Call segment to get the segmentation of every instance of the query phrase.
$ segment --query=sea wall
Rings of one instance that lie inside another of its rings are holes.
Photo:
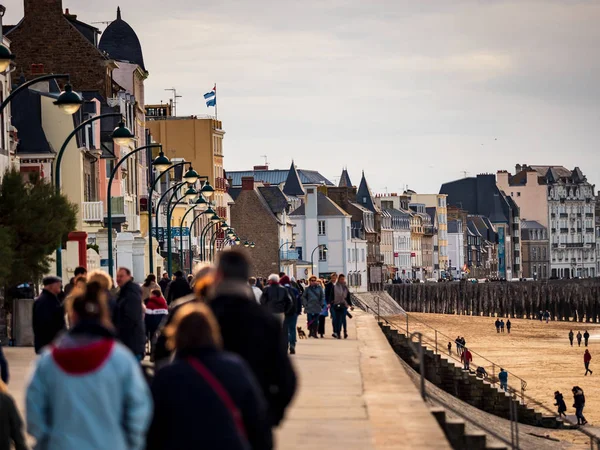
[[[440,283],[423,283],[388,285],[385,288],[388,293],[405,311],[411,312],[508,317],[537,319],[539,312],[549,310],[552,320],[559,320],[596,322],[600,321],[600,278],[591,280],[564,280],[517,282],[500,282],[478,283],[462,282]]]

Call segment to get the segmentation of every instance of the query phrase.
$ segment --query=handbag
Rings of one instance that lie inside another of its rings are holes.
[[[240,435],[244,441],[247,441],[247,433],[244,424],[241,412],[236,405],[225,388],[203,364],[195,358],[190,357],[186,360],[195,370],[210,386],[220,399],[229,412]]]

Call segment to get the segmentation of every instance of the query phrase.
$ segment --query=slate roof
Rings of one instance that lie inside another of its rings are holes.
[[[289,169],[276,169],[274,170],[260,170],[238,171],[227,171],[225,175],[232,180],[231,186],[241,186],[242,177],[253,177],[255,181],[259,181],[273,185],[279,185],[286,182],[289,174]],[[296,169],[299,176],[300,182],[304,185],[310,184],[314,185],[325,184],[329,186],[334,186],[333,183],[323,176],[317,171],[310,170]]]
[[[242,190],[242,188],[240,187],[238,188],[229,188],[228,192],[232,199],[235,201],[238,197]]]
[[[286,195],[298,197],[303,196],[305,193],[300,178],[293,161],[292,161],[285,184],[283,188],[283,191]]]
[[[98,46],[100,50],[105,51],[112,59],[138,64],[142,69],[146,70],[144,63],[143,54],[139,38],[131,26],[121,18],[121,12],[119,7],[117,10],[117,19],[110,24],[103,33]]]
[[[352,183],[349,177],[349,175],[347,169],[343,169],[338,186],[339,187],[353,187]]]
[[[356,198],[358,203],[362,205],[369,210],[373,212],[377,212],[370,190],[363,171],[361,181],[357,193]]]
[[[265,200],[273,213],[280,214],[285,211],[288,206],[289,202],[286,196],[278,186],[270,186],[266,187],[258,187],[258,190]]]
[[[571,171],[563,166],[541,165],[532,165],[528,167],[536,171],[541,177],[545,177],[549,170],[550,170],[557,179],[561,177],[571,177]]]
[[[348,216],[350,215],[346,212],[328,197],[322,193],[318,192],[317,195],[317,216]],[[303,204],[289,215],[291,216],[305,216],[305,204]]]
[[[436,207],[426,207],[426,213],[430,216],[432,225],[433,224],[435,224],[436,218]]]
[[[541,224],[537,221],[529,220],[522,220],[521,223],[521,229],[545,229],[546,227]]]

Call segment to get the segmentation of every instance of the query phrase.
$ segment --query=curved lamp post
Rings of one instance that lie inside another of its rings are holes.
[[[118,161],[110,175],[107,187],[107,202],[108,228],[108,256],[109,274],[112,278],[114,273],[113,262],[113,253],[112,230],[112,204],[111,191],[112,183],[117,172],[121,165],[131,156],[144,150],[152,148],[161,148],[161,144],[151,144],[145,146],[139,147],[133,150]]]
[[[84,121],[76,127],[74,129],[66,138],[57,155],[55,166],[55,189],[57,193],[60,193],[61,187],[61,165],[63,156],[70,141],[81,129],[94,122],[109,117],[122,117],[121,113],[107,113],[98,115]],[[133,134],[125,127],[122,121],[114,131],[112,136],[115,143],[121,145],[132,142],[134,138]],[[62,243],[59,243],[56,255],[56,264],[57,276],[62,277]]]
[[[172,275],[172,245],[171,228],[172,214],[175,208],[178,204],[182,198],[177,199],[174,205],[171,208],[171,203],[175,197],[179,193],[178,189],[175,189],[168,201],[167,206],[167,228],[166,232],[167,244],[167,271],[170,277]],[[186,191],[183,196],[183,200],[188,202],[197,195],[197,191],[193,187],[189,187]],[[185,180],[184,182],[179,183],[180,188],[181,187],[186,184]]]
[[[290,250],[293,250],[295,247],[293,240],[292,242],[286,241],[286,242],[282,244],[279,248],[278,253],[278,269],[280,272],[282,271],[281,266],[281,251],[284,246],[290,245]]]
[[[184,267],[183,246],[183,224],[189,212],[193,211],[199,206],[206,205],[206,201],[200,195],[195,203],[194,202],[192,207],[188,209],[181,219],[179,228],[180,230],[180,264],[182,268]],[[188,239],[189,245],[188,250],[191,255],[191,224],[190,224],[188,236],[189,240]],[[204,213],[203,211],[198,217],[202,216]],[[190,274],[191,272],[191,264],[190,266]],[[192,221],[192,225],[195,220]]]
[[[325,244],[321,244],[316,247],[313,250],[311,254],[311,271],[313,276],[314,274],[314,264],[313,260],[314,256],[314,252],[318,249],[322,247],[325,254],[328,252],[327,246]]]
[[[196,221],[205,215],[214,215],[214,210],[210,207],[210,203],[205,201],[201,195],[198,199],[195,204],[202,206],[203,205],[208,205],[208,209],[204,211],[193,219],[190,225],[190,232],[188,236],[188,248],[190,249],[189,258],[189,270],[188,274],[192,272],[193,264],[193,253],[191,252],[192,246],[192,236],[191,232]]]
[[[213,214],[209,220],[208,224],[203,228],[200,235],[201,255],[202,261],[206,261],[207,256],[210,253],[206,251],[206,239],[209,231],[211,231],[211,228],[215,226],[221,222],[221,218],[217,214]]]

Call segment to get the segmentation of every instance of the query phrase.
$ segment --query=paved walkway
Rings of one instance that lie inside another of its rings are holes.
[[[297,354],[292,357],[299,376],[299,390],[283,424],[276,432],[276,448],[282,450],[294,449],[361,450],[390,449],[428,449],[445,450],[450,448],[439,427],[380,330],[373,316],[356,310],[354,318],[348,321],[349,339],[335,340],[330,335],[324,339],[310,339],[297,341]],[[24,389],[34,356],[33,348],[4,348],[5,353],[10,364],[11,378],[9,389],[23,412]],[[327,332],[331,332],[331,321],[327,322]]]

